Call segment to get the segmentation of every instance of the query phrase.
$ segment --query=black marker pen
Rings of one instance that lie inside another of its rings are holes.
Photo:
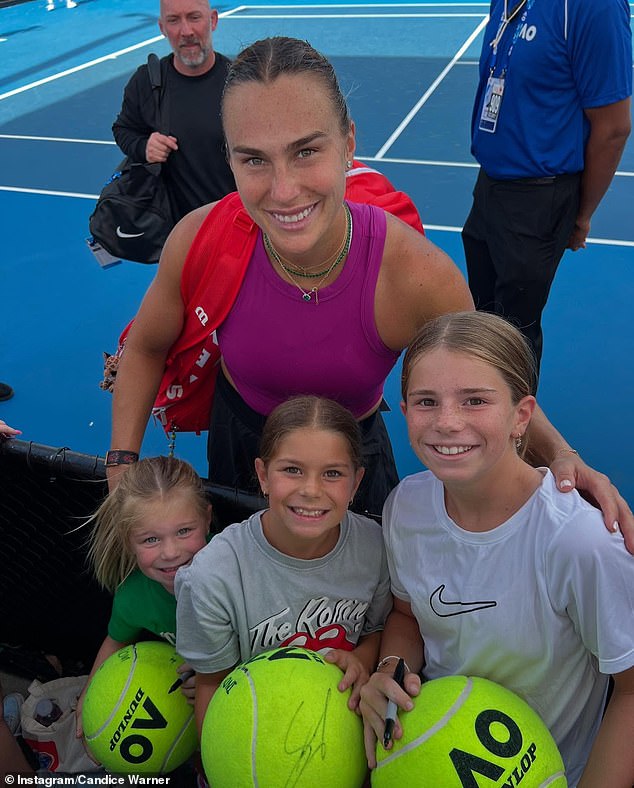
[[[393,701],[389,699],[387,707],[383,740],[383,745],[386,749],[392,739],[393,731],[397,715],[398,705]],[[403,658],[399,658],[393,676],[399,687],[403,688],[403,684],[405,673],[405,663]]]
[[[181,674],[177,680],[173,683],[168,692],[169,695],[181,686],[181,685],[195,675],[195,670],[188,670]]]

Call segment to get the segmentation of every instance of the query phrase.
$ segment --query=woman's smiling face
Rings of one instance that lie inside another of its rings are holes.
[[[230,163],[244,206],[254,220],[268,236],[280,255],[296,265],[307,268],[318,266],[340,246],[345,229],[344,199],[346,163],[354,155],[354,127],[345,135],[331,96],[321,80],[307,73],[280,76],[269,82],[250,81],[232,86],[223,103],[223,121]]]

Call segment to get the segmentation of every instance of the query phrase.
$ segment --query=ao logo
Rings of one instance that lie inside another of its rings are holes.
[[[141,764],[147,761],[152,756],[154,748],[152,743],[147,736],[137,733],[129,733],[121,739],[121,724],[116,731],[110,743],[111,752],[119,745],[119,753],[124,760],[131,764]],[[146,697],[141,706],[147,714],[147,718],[136,717],[130,725],[130,729],[160,730],[166,728],[168,724],[165,718],[150,698]]]
[[[535,38],[537,31],[536,26],[533,25],[529,26],[525,23],[522,28],[520,32],[520,37],[524,39],[529,42]]]

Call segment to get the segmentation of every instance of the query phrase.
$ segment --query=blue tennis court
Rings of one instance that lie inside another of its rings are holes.
[[[0,418],[23,430],[25,439],[89,454],[104,454],[109,442],[110,396],[99,389],[102,350],[114,351],[119,332],[131,319],[155,268],[128,262],[102,270],[86,248],[87,221],[102,185],[121,157],[109,131],[120,106],[124,84],[150,51],[165,55],[169,48],[157,29],[158,0],[78,0],[77,8],[46,12],[44,0],[34,0],[0,9],[0,212],[2,216],[0,378],[15,388],[15,398],[0,404]],[[306,38],[333,61],[357,126],[357,156],[377,167],[415,200],[430,238],[462,267],[464,262],[459,233],[470,206],[470,194],[477,170],[469,152],[469,126],[482,33],[488,8],[487,3],[356,3],[219,5],[220,21],[213,40],[216,48],[230,57],[255,39],[275,34]],[[607,473],[633,503],[634,483],[629,452],[634,436],[629,407],[634,391],[634,330],[631,305],[634,298],[634,144],[630,138],[615,180],[594,218],[589,248],[564,257],[544,316],[545,343],[539,399],[550,418],[589,462]],[[399,413],[398,368],[387,381],[386,398],[393,412],[386,417],[402,475],[417,469]],[[205,436],[182,435],[177,440],[177,452],[205,474]],[[165,453],[168,446],[161,427],[149,426],[144,453]]]

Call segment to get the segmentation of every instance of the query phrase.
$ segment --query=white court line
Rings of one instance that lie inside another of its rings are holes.
[[[634,248],[634,241],[626,241],[614,239],[596,238],[589,238],[586,239],[588,244]],[[462,233],[462,227],[457,226],[439,225],[435,225],[424,223],[424,227],[425,231],[434,231],[454,233]]]
[[[442,225],[435,225],[424,223],[424,227],[425,231],[436,231],[456,233],[462,233],[462,227]]]
[[[426,166],[452,168],[463,168],[476,169],[480,167],[476,161],[468,162],[400,158],[394,157],[386,157],[380,158],[368,156],[359,156],[359,160],[366,162],[374,162],[420,166]],[[51,137],[45,136],[5,134],[0,133],[0,139],[8,139],[20,141],[36,141],[86,144],[112,146],[116,147],[115,141],[88,139]],[[614,176],[627,177],[634,177],[634,171],[621,171],[617,170]]]
[[[433,160],[410,159],[391,157],[382,157],[382,158],[366,156],[358,156],[359,160],[367,162],[374,162],[413,165],[464,168],[479,168],[480,165],[476,162],[464,162]],[[634,171],[621,171],[617,170],[614,176],[629,177],[634,177]]]
[[[26,140],[37,141],[74,143],[117,146],[114,141],[72,138],[65,138],[41,136],[26,135],[0,134],[0,139]]]
[[[446,13],[429,13],[405,13],[401,14],[397,13],[378,13],[374,14],[368,13],[353,13],[329,14],[325,13],[305,14],[249,14],[244,17],[230,17],[238,21],[263,20],[280,19],[278,20],[333,19],[382,19],[386,20],[397,19],[432,18],[481,18],[483,13],[458,13],[454,14]]]
[[[48,196],[52,196],[67,197],[84,199],[97,200],[100,194],[91,194],[39,189],[34,189],[23,187],[18,187],[0,186],[0,191],[41,195]]]
[[[90,194],[26,188],[22,187],[16,187],[0,186],[0,191],[48,196],[55,196],[95,200],[100,196],[97,194]],[[586,243],[598,245],[625,247],[634,248],[634,241],[624,241],[615,239],[593,238],[588,238]],[[446,225],[435,225],[424,223],[425,231],[434,231],[456,233],[460,233],[463,227]]]
[[[31,194],[45,196],[54,196],[87,199],[96,201],[100,195],[92,194],[68,192],[17,187],[0,186],[0,191]],[[634,248],[634,241],[626,241],[614,239],[596,238],[588,238],[586,243],[600,245]],[[447,225],[437,225],[424,223],[425,231],[434,231],[456,233],[460,233],[463,227]]]
[[[161,40],[164,36],[160,35],[126,48],[79,65],[74,67],[7,92],[0,95],[0,100],[2,100],[69,75],[80,71],[106,61],[115,59],[120,56]]]
[[[228,11],[220,12],[219,14],[219,18],[228,18],[234,14],[239,13],[245,11],[250,7],[246,6],[237,6],[237,7]]]
[[[131,46],[49,76],[7,92],[0,94],[0,101],[64,77],[126,54],[155,43],[163,39],[161,34]],[[225,19],[236,19],[235,15],[254,7],[242,5],[228,11],[220,12],[219,17]],[[431,4],[411,4],[411,7],[424,7],[450,6],[453,4]],[[305,6],[303,7],[325,8],[323,7],[338,8],[360,7],[348,5],[334,5],[330,6]],[[265,8],[293,8],[297,11],[297,6],[265,6]],[[385,7],[385,4],[368,4],[368,7]],[[476,3],[463,5],[487,6],[486,2],[481,4]],[[250,19],[267,17],[260,17],[246,16]],[[401,7],[410,7],[408,3]],[[380,15],[384,18],[390,15]],[[299,15],[295,14],[295,19]]]
[[[463,44],[456,54],[404,119],[376,154],[376,159],[382,159],[385,154],[399,137],[419,110],[426,102],[449,72],[486,25],[489,17],[486,15],[481,22]]]
[[[443,2],[436,3],[432,2],[428,3],[402,3],[394,2],[390,3],[384,2],[382,3],[344,4],[302,4],[301,8],[357,8],[361,7],[376,8],[388,8],[392,7],[417,8],[440,7],[454,7],[458,5],[461,7],[480,7],[489,8],[490,3],[486,2],[473,2],[457,3],[453,2],[441,3]],[[298,5],[270,4],[257,6],[243,5],[240,10],[249,10],[254,8],[261,9],[293,9],[297,10]]]
[[[358,156],[359,160],[369,162],[389,163],[411,165],[434,166],[445,167],[468,168],[479,168],[478,162],[456,162],[437,160],[432,160],[410,159],[390,157],[376,157]]]
[[[99,64],[116,58],[157,42],[164,38],[162,34],[126,48],[114,52],[96,59],[83,63],[75,67],[65,70],[15,89],[0,95],[0,101],[5,99],[64,77]],[[246,6],[240,6],[229,11],[220,13],[218,17],[225,18],[229,18],[234,12],[245,10]]]

